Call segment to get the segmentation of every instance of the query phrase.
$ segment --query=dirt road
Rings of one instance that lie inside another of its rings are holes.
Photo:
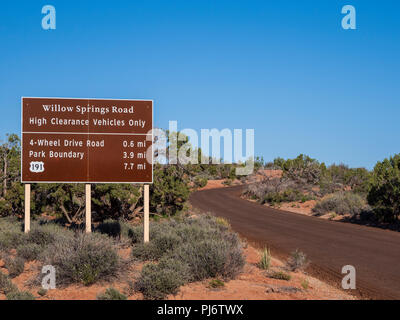
[[[268,245],[274,254],[286,255],[297,248],[306,253],[312,262],[310,269],[313,274],[340,287],[342,277],[341,270],[344,265],[353,265],[356,269],[357,289],[358,293],[365,297],[388,299],[400,299],[400,233],[346,223],[334,222],[270,208],[239,198],[242,187],[223,188],[199,191],[191,195],[190,201],[194,207],[228,219],[234,230],[252,242],[262,246]]]

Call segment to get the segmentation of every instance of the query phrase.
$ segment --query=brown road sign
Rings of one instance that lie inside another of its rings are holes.
[[[37,182],[42,182],[122,183],[152,183],[152,146],[153,104],[152,100],[116,100],[86,99],[46,98],[22,98],[22,165],[21,180],[26,183]]]

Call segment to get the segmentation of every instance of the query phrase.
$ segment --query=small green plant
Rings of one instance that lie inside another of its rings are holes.
[[[308,260],[306,254],[297,249],[293,252],[292,252],[287,262],[287,267],[288,267],[290,271],[295,271],[304,269],[308,264]]]
[[[281,280],[289,281],[291,278],[291,276],[289,274],[282,271],[277,271],[279,272],[274,272],[269,275],[270,278]]]
[[[226,227],[227,228],[231,228],[230,224],[227,219],[226,219],[222,217],[216,217],[215,220],[216,223]]]
[[[30,293],[26,291],[13,291],[6,295],[7,300],[35,300],[35,297]]]
[[[47,290],[43,288],[41,288],[36,292],[41,296],[45,296],[47,294]]]
[[[303,288],[303,289],[307,290],[309,287],[309,283],[307,279],[303,279],[301,283],[301,285]]]
[[[123,294],[121,293],[117,290],[111,287],[104,292],[104,293],[97,296],[97,300],[127,300],[127,297]]]
[[[261,256],[260,260],[258,264],[258,266],[260,269],[267,270],[270,268],[271,262],[271,256],[269,248],[265,248],[262,253]]]
[[[208,287],[209,287],[213,289],[217,289],[221,288],[225,286],[225,284],[222,280],[218,279],[213,279],[212,281],[211,279],[208,285]]]

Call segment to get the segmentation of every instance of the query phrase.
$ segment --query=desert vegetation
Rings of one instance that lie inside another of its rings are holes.
[[[115,279],[124,279],[132,287],[133,291],[142,293],[145,299],[162,299],[171,294],[176,294],[181,286],[191,282],[214,278],[226,280],[233,279],[241,272],[245,262],[242,251],[242,245],[237,235],[230,230],[225,221],[206,215],[191,217],[182,215],[174,219],[164,219],[152,223],[151,236],[152,242],[143,244],[143,226],[133,225],[121,220],[109,220],[99,224],[92,235],[84,233],[78,228],[66,228],[54,221],[41,220],[33,223],[31,232],[27,234],[22,232],[24,226],[14,217],[0,218],[0,252],[7,274],[0,273],[0,292],[4,293],[8,299],[22,299],[35,298],[31,293],[21,292],[11,281],[24,271],[25,264],[29,261],[34,261],[37,266],[37,276],[32,283],[38,285],[41,279],[41,268],[46,265],[52,265],[56,270],[57,287],[63,287],[73,284],[87,286],[101,282],[111,283]],[[111,287],[97,296],[99,300],[126,299],[126,295]],[[125,271],[140,261],[145,263],[135,277],[131,278]],[[130,257],[121,257],[119,252],[122,248],[130,249]]]
[[[362,168],[350,168],[343,164],[328,166],[303,154],[293,159],[286,159],[278,158],[273,161],[262,166],[260,172],[265,169],[281,170],[282,174],[274,177],[266,176],[262,179],[254,182],[249,178],[247,182],[249,183],[244,192],[244,196],[264,204],[276,206],[286,202],[305,202],[309,200],[316,200],[316,204],[312,207],[312,212],[318,216],[327,214],[351,217],[352,221],[359,220],[367,220],[379,223],[391,223],[398,224],[400,212],[400,155],[396,155],[377,163],[372,171]]]

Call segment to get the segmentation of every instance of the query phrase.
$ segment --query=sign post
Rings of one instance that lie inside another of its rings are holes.
[[[31,190],[31,186],[28,182],[24,187],[25,191],[24,202],[25,209],[24,220],[24,232],[27,233],[30,231],[30,200]]]
[[[145,243],[149,242],[149,186],[150,185],[146,184],[144,186],[144,241]]]
[[[25,232],[30,230],[30,183],[84,183],[86,200],[86,232],[91,232],[91,184],[100,183],[136,183],[145,184],[144,204],[145,240],[149,232],[149,183],[153,182],[152,148],[153,138],[152,134],[153,124],[153,100],[121,100],[58,98],[24,98],[22,100],[22,133],[21,182],[25,184]]]
[[[85,211],[86,209],[85,218],[86,233],[91,233],[91,184],[86,184],[85,187],[85,196],[86,204]]]

